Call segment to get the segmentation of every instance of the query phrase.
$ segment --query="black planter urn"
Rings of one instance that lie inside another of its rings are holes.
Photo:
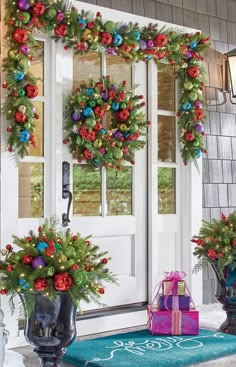
[[[26,311],[24,332],[27,342],[36,348],[33,350],[37,353],[41,361],[40,367],[60,367],[60,361],[65,352],[65,347],[70,345],[74,340],[76,336],[76,307],[68,293],[58,293],[56,298],[52,300],[47,297],[39,294],[36,296],[34,309],[28,318]],[[20,296],[24,305],[24,295]]]
[[[216,266],[212,266],[216,276],[217,282],[216,293],[215,297],[222,305],[223,310],[225,310],[226,314],[226,319],[221,325],[219,329],[220,332],[236,335],[236,270],[232,271],[229,267],[226,267],[224,272],[225,274],[225,280],[220,279],[217,270]]]

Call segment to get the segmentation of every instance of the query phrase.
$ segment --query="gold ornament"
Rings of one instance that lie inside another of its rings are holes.
[[[88,40],[91,36],[91,30],[89,29],[85,29],[83,33],[82,32],[82,37],[80,37],[84,40]]]
[[[212,237],[208,236],[210,237],[206,237],[205,241],[206,243],[210,243],[212,241]]]

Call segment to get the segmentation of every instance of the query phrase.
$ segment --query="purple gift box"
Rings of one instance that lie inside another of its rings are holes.
[[[164,311],[165,310],[172,310],[174,307],[174,303],[175,305],[178,301],[178,306],[179,310],[186,310],[186,311],[190,309],[190,296],[171,296],[173,295],[167,296],[161,295],[159,299],[159,309]],[[165,304],[165,300],[166,302],[166,307]]]
[[[161,311],[157,310],[154,306],[150,305],[148,307],[148,328],[152,335],[195,335],[199,334],[199,315],[198,311],[193,310],[187,311]]]

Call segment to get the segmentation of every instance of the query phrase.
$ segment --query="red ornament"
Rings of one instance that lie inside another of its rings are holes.
[[[13,150],[13,149],[10,145],[7,149],[8,152],[12,152]]]
[[[21,123],[25,122],[26,119],[26,115],[23,113],[18,111],[16,112],[14,118],[15,116],[15,121],[19,123]]]
[[[186,133],[185,134],[185,140],[189,142],[194,140],[194,135],[192,133],[188,132]]]
[[[68,142],[67,138],[66,140],[65,138],[63,141],[63,144],[67,144]]]
[[[85,241],[88,247],[89,246],[91,245],[91,242],[88,240]]]
[[[1,295],[6,295],[7,291],[6,293],[6,289],[1,289],[1,292],[0,290]]]
[[[111,34],[106,32],[102,32],[101,35],[101,43],[105,44],[106,45],[110,45],[112,42],[112,36]]]
[[[95,24],[95,22],[89,22],[88,21],[87,26],[89,29],[93,29]]]
[[[193,79],[198,77],[200,73],[200,71],[198,67],[194,66],[190,66],[187,71],[188,74],[190,78],[194,78]]]
[[[12,37],[15,42],[21,44],[26,43],[26,42],[28,38],[28,34],[26,30],[21,28],[16,28],[14,32],[12,33]]]
[[[99,288],[99,292],[100,294],[104,294],[105,293],[105,289],[103,288]]]
[[[122,44],[120,47],[122,50],[128,53],[131,51],[131,47],[128,45]],[[130,59],[126,60],[129,61],[129,60]]]
[[[48,287],[48,283],[46,279],[44,278],[37,278],[36,280],[35,278],[34,285],[35,290],[39,291],[43,291]]]
[[[162,47],[166,46],[166,45],[168,41],[168,39],[166,35],[164,34],[159,34],[154,38],[154,42],[155,46]]]
[[[10,132],[8,133],[12,132],[12,127],[10,126],[7,127],[7,132]]]
[[[85,271],[90,271],[90,266],[89,265],[85,265],[84,268]]]
[[[13,266],[11,265],[7,265],[6,271],[7,269],[8,272],[12,272],[13,270]]]
[[[33,14],[37,16],[41,16],[40,15],[44,14],[45,10],[45,5],[40,2],[36,2],[32,9]]]
[[[5,81],[2,85],[2,88],[6,89],[7,87],[7,83]]]
[[[58,25],[54,30],[55,34],[59,37],[65,37],[67,34],[67,25],[64,23],[62,23]]]
[[[27,84],[24,89],[25,89],[26,96],[31,99],[36,97],[38,94],[38,87],[35,85],[33,85]]]
[[[33,257],[28,255],[24,255],[22,258],[22,263],[26,265],[30,265],[32,263]]]
[[[87,149],[85,149],[83,153],[83,156],[87,159],[92,160],[94,157],[94,153],[90,151]]]
[[[99,106],[97,106],[94,108],[94,112],[96,116],[97,115],[102,119],[104,116],[105,112],[103,108]]]
[[[78,264],[73,264],[71,268],[72,270],[76,271],[78,268]]]
[[[39,226],[38,228],[38,232],[42,232],[42,226]]]
[[[102,261],[103,264],[107,264],[108,260],[107,258],[103,258]]]
[[[202,120],[204,117],[204,110],[200,109],[196,109],[195,115],[196,115],[197,120]]]
[[[12,251],[12,245],[11,244],[7,244],[6,247],[6,248],[8,251]]]
[[[118,114],[120,121],[126,121],[128,119],[129,115],[129,111],[126,109],[123,110],[118,113]]]
[[[54,288],[58,291],[67,291],[71,286],[73,282],[73,281],[70,275],[65,272],[63,273],[57,274],[55,275],[53,284]]]
[[[73,241],[77,241],[78,239],[78,238],[75,234],[72,238]]]
[[[24,239],[28,242],[31,242],[32,241],[32,237],[29,236]]]

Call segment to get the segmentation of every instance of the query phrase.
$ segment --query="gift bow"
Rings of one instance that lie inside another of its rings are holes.
[[[183,280],[183,279],[186,275],[187,274],[183,271],[172,271],[170,272],[164,272],[165,280],[171,281],[170,282],[170,284],[166,292],[165,297],[164,304],[166,308],[167,309],[168,309],[167,304],[167,300],[173,289],[173,308],[174,310],[178,310],[179,308],[179,303],[177,291],[177,282]]]

